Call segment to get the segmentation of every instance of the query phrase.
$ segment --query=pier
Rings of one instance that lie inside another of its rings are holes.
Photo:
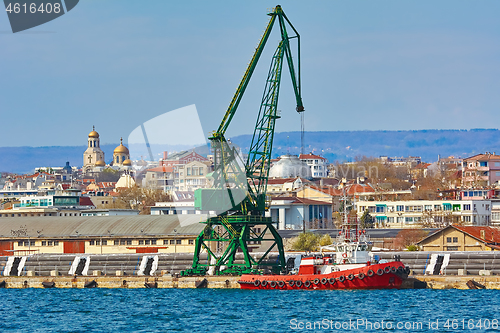
[[[32,288],[75,288],[79,289],[92,288],[121,288],[125,289],[146,288],[174,288],[183,289],[190,288],[233,289],[239,289],[238,276],[218,276],[196,277],[178,277],[167,275],[162,276],[80,276],[76,277],[66,276],[57,276],[53,277],[41,276],[9,276],[0,278],[0,288],[11,288],[15,289]],[[467,282],[472,280],[482,285],[487,289],[500,289],[500,276],[480,276],[476,275],[454,276],[417,275],[411,277],[403,284],[402,289],[469,289]]]

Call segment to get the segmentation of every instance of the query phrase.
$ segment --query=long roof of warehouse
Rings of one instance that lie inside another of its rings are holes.
[[[38,237],[42,238],[51,237],[124,237],[192,235],[198,235],[206,225],[199,223],[207,219],[207,215],[194,214],[192,215],[160,215],[156,216],[152,215],[136,216],[93,216],[59,217],[30,217],[0,218],[0,238],[17,238]]]

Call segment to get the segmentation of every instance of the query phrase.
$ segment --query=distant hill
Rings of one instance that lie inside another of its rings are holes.
[[[26,173],[34,171],[35,168],[42,167],[53,167],[64,166],[68,160],[71,166],[82,166],[83,162],[83,153],[87,148],[87,146],[50,146],[48,147],[0,147],[0,172],[5,172]],[[104,151],[107,163],[111,163],[114,151],[118,144],[106,144],[100,147]]]
[[[439,155],[445,157],[453,155],[457,157],[465,157],[487,151],[500,153],[500,131],[496,129],[474,129],[470,130],[426,130],[404,131],[345,131],[305,132],[305,153],[313,152],[327,158],[330,162],[339,161],[352,161],[358,156],[376,157],[383,156],[420,156],[425,161],[429,162],[436,161]],[[300,132],[284,132],[275,134],[273,152],[273,158],[289,152],[293,154],[300,154]],[[251,139],[251,135],[243,135],[231,139],[247,152]]]
[[[383,156],[420,156],[426,162],[436,161],[439,155],[444,157],[453,155],[459,157],[465,157],[488,151],[500,153],[500,131],[496,129],[474,129],[470,130],[426,130],[404,131],[345,131],[305,132],[305,153],[311,152],[326,157],[330,162],[339,161],[352,161],[358,156],[378,157]],[[51,166],[64,166],[67,160],[73,166],[81,166],[83,162],[83,156],[86,146],[56,146],[52,147],[0,147],[0,171],[23,173],[33,171],[36,167]],[[283,132],[275,134],[273,152],[273,158],[286,153],[298,154],[300,150],[300,132]],[[251,140],[251,135],[240,135],[230,139],[247,153]],[[118,144],[107,144],[101,146],[106,156],[106,163],[111,162],[113,150]]]

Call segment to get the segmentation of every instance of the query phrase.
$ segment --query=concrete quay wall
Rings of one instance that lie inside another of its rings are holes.
[[[482,285],[487,289],[493,289],[497,290],[500,289],[500,276],[495,276],[465,275],[461,276],[453,275],[416,275],[411,277],[413,277],[422,282],[427,283],[427,289],[470,289],[467,285],[468,281],[472,280]]]
[[[54,283],[53,288],[85,288],[88,284],[92,288],[123,288],[127,289],[142,288],[196,288],[196,284],[207,278],[206,288],[223,289],[239,289],[238,276],[218,276],[196,277],[183,277],[159,276],[155,277],[147,276],[80,276],[76,277],[66,276],[45,277],[41,276],[14,276],[10,277],[0,277],[0,288],[45,288],[44,283]],[[469,289],[466,282],[473,280],[486,287],[486,289],[500,289],[500,276],[472,276],[472,275],[460,276],[416,275],[411,277],[402,287],[402,289],[413,289],[416,280],[426,283],[428,289]]]
[[[39,276],[14,276],[10,277],[0,277],[0,287],[7,288],[48,288],[43,285],[53,283],[53,288],[132,288],[196,288],[196,283],[202,281],[205,277],[185,277],[179,278],[167,276],[152,277],[140,276],[80,276],[76,277],[66,276],[45,277]],[[238,276],[227,276],[222,277],[211,276],[206,278],[207,282],[206,288],[223,289],[239,289]]]

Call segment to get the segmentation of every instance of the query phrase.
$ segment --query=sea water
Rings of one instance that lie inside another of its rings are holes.
[[[360,291],[346,290],[320,291],[298,290],[282,291],[274,290],[160,289],[0,289],[0,332],[232,332],[439,332],[500,332],[500,291],[490,290],[366,290]]]

